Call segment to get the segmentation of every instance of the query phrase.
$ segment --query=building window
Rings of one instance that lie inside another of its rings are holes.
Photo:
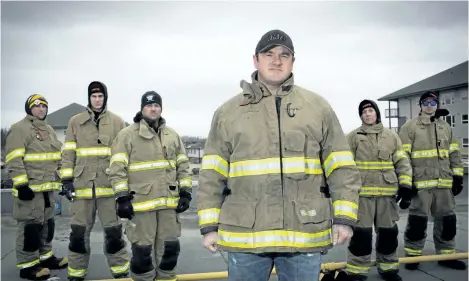
[[[468,114],[463,114],[462,117],[462,124],[467,124],[468,122]]]
[[[463,147],[468,147],[469,145],[468,138],[463,138]]]
[[[442,94],[440,99],[441,101],[441,105],[447,105],[454,104],[454,93],[452,92],[450,93],[448,93]]]
[[[446,122],[448,122],[448,123],[451,127],[455,127],[455,117],[450,115],[444,117]]]
[[[462,90],[461,93],[461,100],[468,100],[468,93],[467,88],[466,90]]]

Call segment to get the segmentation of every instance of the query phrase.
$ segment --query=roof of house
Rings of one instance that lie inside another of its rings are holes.
[[[397,100],[398,98],[421,94],[426,91],[430,90],[439,91],[468,85],[468,60],[462,63],[429,77],[411,85],[392,93],[378,99],[378,101],[388,101]]]
[[[205,143],[204,142],[201,142],[197,143],[190,143],[185,145],[186,149],[188,148],[199,149],[203,149],[205,145]]]
[[[69,121],[71,117],[82,112],[86,110],[86,107],[76,103],[71,103],[71,104],[49,114],[48,113],[47,119],[47,123],[54,128],[56,128],[67,127]]]

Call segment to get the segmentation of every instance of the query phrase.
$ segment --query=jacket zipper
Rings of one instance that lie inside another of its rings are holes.
[[[281,181],[282,201],[282,210],[283,208],[284,186],[283,164],[282,159],[283,159],[282,146],[281,127],[280,113],[281,105],[282,98],[278,97],[277,96],[275,101],[276,103],[277,118],[278,122],[279,141],[280,161],[280,171]]]

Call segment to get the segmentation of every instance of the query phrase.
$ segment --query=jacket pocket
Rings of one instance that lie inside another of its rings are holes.
[[[27,201],[23,201],[17,198],[14,198],[13,210],[13,214],[12,217],[16,220],[22,221],[29,220],[33,220],[35,217],[33,213],[35,209],[36,202],[35,197],[33,200]],[[42,194],[36,194],[36,196],[42,196]]]
[[[295,212],[301,224],[318,224],[322,222],[327,221],[332,219],[330,199],[326,198],[314,198],[307,201],[294,201]]]
[[[304,134],[300,131],[289,130],[284,132],[284,136],[282,141],[284,148],[282,154],[283,158],[282,161],[283,161],[282,165],[285,176],[292,179],[297,180],[303,180],[307,178],[307,174],[305,172],[305,144],[306,138]],[[299,157],[296,159],[292,158],[294,157]]]
[[[391,184],[395,184],[398,183],[398,179],[396,173],[393,171],[387,171],[382,174],[384,179],[385,183]]]
[[[52,150],[56,152],[61,151],[62,147],[62,143],[59,141],[52,141],[51,144],[51,148],[54,149]]]
[[[75,166],[74,169],[74,187],[80,189],[82,189],[86,187],[85,177],[84,172],[85,166]]]
[[[129,184],[129,191],[133,191],[137,194],[144,195],[148,195],[152,189],[152,188],[154,184],[152,183],[132,183],[134,184]]]
[[[383,161],[392,161],[391,156],[391,151],[387,149],[380,149],[378,153],[378,158]]]
[[[27,172],[28,179],[31,181],[39,181],[43,179],[44,177],[44,170],[42,169],[28,169]]]
[[[221,208],[219,219],[219,223],[227,225],[232,226],[247,228],[253,228],[256,218],[256,210],[257,202],[251,202],[241,201],[237,202],[229,201],[225,201]]]

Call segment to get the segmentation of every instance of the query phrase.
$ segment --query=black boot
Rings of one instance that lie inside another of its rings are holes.
[[[120,273],[122,274],[117,274],[113,276],[114,278],[115,279],[128,278],[128,273]]]
[[[68,280],[69,281],[84,281],[85,279],[81,277],[70,277],[69,275]]]
[[[388,271],[390,272],[385,272],[380,274],[383,280],[390,281],[402,281],[402,279],[398,274],[396,271]]]
[[[35,266],[33,267],[25,268],[20,270],[20,278],[26,279],[29,280],[47,280],[50,276],[50,270],[47,268],[43,268],[39,266]]]
[[[355,274],[346,273],[345,271],[340,271],[336,277],[335,281],[363,281],[367,279],[367,276]]]
[[[58,258],[54,256],[51,256],[51,257],[41,262],[41,266],[45,268],[47,268],[51,270],[54,270],[66,268],[68,264],[68,258],[66,257],[62,258]]]
[[[419,265],[419,263],[407,263],[406,265],[405,263],[405,268],[409,270],[414,270],[418,269]]]
[[[466,265],[465,263],[459,260],[446,260],[442,261],[438,261],[438,264],[442,266],[457,270],[465,270],[467,266]]]

